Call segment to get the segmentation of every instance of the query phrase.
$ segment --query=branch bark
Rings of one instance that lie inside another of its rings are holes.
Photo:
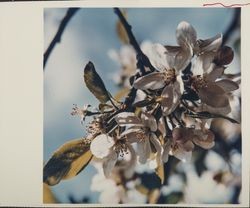
[[[52,51],[57,43],[60,43],[62,35],[66,27],[70,20],[77,11],[80,8],[69,8],[67,11],[66,15],[65,15],[60,24],[57,32],[55,36],[48,47],[45,53],[44,52],[43,68],[45,71],[45,67],[49,57]]]

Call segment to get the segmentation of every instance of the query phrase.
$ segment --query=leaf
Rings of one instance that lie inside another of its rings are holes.
[[[160,178],[161,182],[161,184],[163,184],[165,179],[164,169],[164,165],[162,164],[156,168],[155,171],[156,175]]]
[[[47,184],[43,183],[43,203],[47,204],[52,203],[50,204],[58,203],[58,201],[55,197],[49,186]]]
[[[84,73],[84,80],[88,88],[93,94],[101,103],[105,103],[110,100],[110,93],[107,91],[105,86],[101,78],[96,71],[94,66],[92,62],[90,62],[85,66]]]
[[[157,187],[156,189],[151,190],[148,195],[148,203],[151,204],[156,204],[160,196],[160,191]]]
[[[88,164],[92,158],[92,154],[90,150],[90,145],[85,139],[81,138],[82,139],[76,139],[68,142],[64,144],[57,150],[55,152],[47,163],[44,167],[43,172],[43,182],[49,185],[55,185],[59,183],[62,179],[69,179],[75,176],[81,172]]]
[[[128,94],[130,90],[129,88],[125,87],[123,88],[115,94],[114,99],[120,101],[122,100],[122,98],[126,97]]]

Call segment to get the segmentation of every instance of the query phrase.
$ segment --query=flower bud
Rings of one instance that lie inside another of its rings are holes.
[[[214,63],[220,66],[227,65],[231,63],[234,57],[234,53],[231,47],[225,46],[224,46],[220,48],[217,53],[214,59]]]

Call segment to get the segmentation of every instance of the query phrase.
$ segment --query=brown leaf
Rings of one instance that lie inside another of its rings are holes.
[[[149,192],[148,197],[149,204],[156,204],[160,196],[160,190],[158,189],[153,189],[153,190]]]
[[[163,184],[165,179],[164,166],[162,163],[161,165],[156,168],[155,171],[156,175],[160,178],[161,182],[161,184]]]
[[[47,204],[51,203],[52,204],[58,203],[58,201],[55,197],[49,186],[47,184],[43,183],[43,203]]]
[[[48,184],[49,185],[55,185],[59,183],[62,179],[69,179],[75,176],[79,173],[87,166],[90,161],[92,157],[92,154],[89,149],[90,147],[89,143],[84,139],[82,138],[70,141],[64,144],[57,150],[55,152],[47,163],[44,167],[43,172],[43,182]]]
[[[110,94],[107,90],[101,78],[96,71],[94,66],[92,62],[90,62],[85,66],[84,73],[84,80],[88,88],[93,94],[101,103],[105,103],[110,100]]]
[[[120,101],[125,97],[127,96],[130,90],[129,88],[125,87],[123,88],[115,94],[114,98],[115,100]]]

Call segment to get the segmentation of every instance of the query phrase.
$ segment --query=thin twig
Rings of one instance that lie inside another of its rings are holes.
[[[75,14],[79,8],[69,8],[67,11],[66,15],[65,15],[60,24],[57,32],[55,36],[48,47],[45,53],[44,54],[43,68],[45,71],[45,67],[49,57],[56,44],[60,42],[61,41],[61,37],[63,33],[65,28],[72,17]]]
[[[137,68],[140,69],[140,74],[137,78],[140,76],[143,76],[146,72],[145,67],[148,67],[150,70],[152,72],[156,70],[152,65],[149,60],[147,56],[143,53],[139,45],[132,32],[132,28],[131,25],[129,25],[126,19],[123,15],[119,8],[114,8],[114,11],[117,15],[121,22],[128,36],[130,44],[132,45],[136,52],[137,64]],[[132,87],[129,93],[124,102],[125,106],[125,109],[123,110],[127,110],[131,111],[133,107],[130,105],[134,102],[136,95],[137,91],[138,90],[133,87]]]
[[[141,71],[142,74],[145,74],[145,68],[143,67],[148,67],[151,71],[151,72],[156,70],[152,65],[149,60],[148,58],[142,51],[132,32],[132,28],[131,25],[129,25],[126,19],[123,15],[119,8],[114,8],[114,12],[116,13],[125,29],[127,33],[129,40],[130,43],[134,48],[137,54],[137,66]]]

